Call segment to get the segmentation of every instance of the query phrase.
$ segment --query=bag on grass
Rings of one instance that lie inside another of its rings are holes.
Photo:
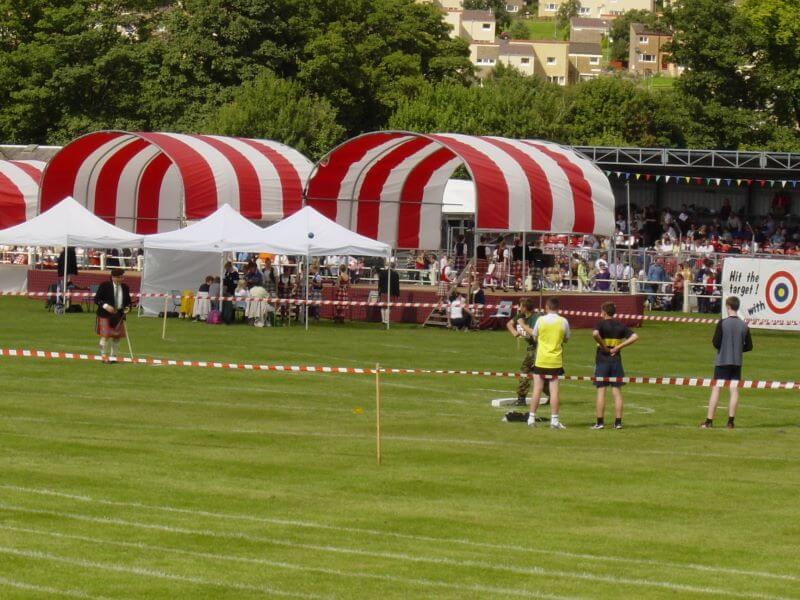
[[[207,324],[221,324],[222,320],[221,319],[221,314],[219,310],[210,310],[206,320]]]

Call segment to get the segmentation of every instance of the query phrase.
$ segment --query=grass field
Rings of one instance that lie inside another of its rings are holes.
[[[708,391],[694,388],[627,386],[625,430],[593,431],[593,388],[584,384],[565,384],[561,418],[570,428],[560,432],[499,422],[503,411],[489,407],[490,398],[513,396],[514,381],[494,378],[383,376],[383,466],[375,465],[374,377],[358,375],[286,374],[0,358],[0,469],[0,598],[233,598],[266,597],[333,598],[485,598],[800,598],[799,525],[800,394],[795,391],[744,391],[735,431],[698,429]],[[372,324],[261,329],[170,321],[164,342],[159,320],[133,318],[129,324],[135,352],[142,356],[345,366],[517,369],[523,354],[504,332],[463,333],[398,326],[387,332]],[[642,341],[625,353],[627,374],[708,376],[711,362],[710,325],[648,324],[639,331]],[[54,316],[29,299],[0,298],[0,346],[94,352],[92,315]],[[798,335],[756,331],[744,373],[753,378],[797,379]],[[576,330],[565,354],[569,374],[591,374],[593,354],[589,331]]]
[[[557,32],[553,20],[523,19],[518,19],[528,27],[529,31],[529,39],[534,40],[549,40],[553,39]]]

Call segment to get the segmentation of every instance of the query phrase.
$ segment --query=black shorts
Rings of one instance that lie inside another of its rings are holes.
[[[625,375],[621,360],[615,360],[611,361],[597,361],[594,376],[596,377],[611,378],[624,377]],[[620,387],[626,384],[619,382],[593,382],[593,385],[598,388],[611,386],[614,387]]]
[[[727,381],[734,380],[741,380],[741,365],[722,365],[714,367],[714,379]]]
[[[556,368],[548,368],[544,367],[534,366],[533,371],[534,374],[542,376],[546,379],[552,379],[558,376],[564,375],[564,370],[562,367]]]

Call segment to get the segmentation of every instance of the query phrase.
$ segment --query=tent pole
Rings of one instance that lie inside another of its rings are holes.
[[[66,240],[66,244],[64,248],[64,268],[63,279],[62,298],[64,310],[64,314],[66,314],[67,302],[67,286],[69,265],[68,258],[68,251],[69,249],[68,240]]]
[[[307,332],[309,328],[309,265],[309,252],[307,251],[305,258],[305,328]]]
[[[386,304],[387,312],[386,328],[387,332],[390,328],[391,314],[391,306],[392,276],[392,264],[394,256],[394,250],[391,250],[390,253],[387,268],[387,306]]]
[[[521,289],[520,291],[524,292],[526,283],[527,271],[526,236],[526,232],[521,232],[522,244],[522,274]]]

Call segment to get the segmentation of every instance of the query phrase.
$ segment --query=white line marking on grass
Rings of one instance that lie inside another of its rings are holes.
[[[669,581],[619,577],[615,576],[575,571],[567,571],[537,567],[519,567],[511,565],[471,560],[460,560],[443,557],[380,551],[374,551],[327,545],[310,544],[239,532],[221,532],[205,529],[194,529],[107,517],[93,517],[81,514],[31,508],[0,503],[0,509],[25,513],[47,515],[56,517],[81,521],[161,531],[185,535],[202,536],[223,539],[236,539],[296,549],[311,550],[336,554],[382,558],[417,563],[445,565],[460,568],[494,570],[529,576],[543,576],[642,587],[648,587],[696,593],[721,595],[729,597],[750,598],[765,600],[790,600],[789,598],[758,593],[742,592],[718,588],[697,586]]]
[[[85,568],[137,575],[141,576],[230,589],[257,592],[269,595],[308,599],[324,598],[324,596],[286,591],[273,588],[269,586],[259,586],[236,582],[217,581],[198,577],[181,575],[158,570],[136,567],[131,567],[114,563],[92,561],[30,550],[26,550],[4,546],[0,546],[0,554],[5,554],[27,558],[56,562]]]
[[[63,589],[46,586],[37,585],[10,579],[0,576],[0,586],[5,586],[21,590],[64,596],[88,600],[112,600],[104,596],[93,596],[78,590]]]
[[[651,414],[655,413],[655,409],[653,408],[643,406],[630,402],[625,403],[626,408],[631,408],[637,411],[642,414]]]
[[[501,588],[476,584],[457,584],[427,579],[409,578],[399,576],[352,571],[345,571],[321,567],[314,567],[293,563],[232,555],[193,551],[184,549],[147,544],[139,542],[127,542],[34,529],[0,525],[0,529],[92,543],[176,554],[219,561],[227,561],[266,566],[290,570],[351,578],[368,579],[428,587],[437,587],[462,591],[479,592],[537,598],[545,600],[569,600],[574,597],[554,595],[512,588]]]
[[[66,420],[58,418],[46,418],[0,415],[0,420],[32,422],[37,423],[50,423],[58,425],[83,425],[95,427],[106,427],[111,426],[124,429],[155,431],[183,431],[199,433],[226,434],[244,434],[265,437],[273,435],[278,436],[363,440],[374,440],[374,434],[355,434],[328,432],[271,430],[238,428],[228,429],[214,429],[196,426],[165,426],[106,421]],[[710,453],[627,449],[626,453],[632,455],[638,454],[676,456],[698,458],[717,458],[739,461],[796,462],[795,458],[780,456],[763,456]],[[458,445],[516,449],[520,446],[512,442],[500,442],[489,440],[475,440],[459,438],[382,435],[382,439],[391,441],[422,442],[449,446]],[[567,452],[582,452],[597,453],[597,447],[572,447]],[[687,427],[681,428],[694,431],[697,427]],[[14,432],[6,432],[10,435],[24,435]],[[38,436],[46,439],[47,436]]]
[[[232,513],[225,513],[135,502],[117,501],[70,493],[44,488],[35,488],[18,486],[11,484],[0,484],[0,488],[23,493],[69,499],[83,502],[108,506],[154,510],[171,513],[257,523],[352,533],[418,541],[454,544],[472,547],[560,556],[570,558],[657,566],[669,568],[688,569],[726,574],[761,577],[790,581],[800,581],[800,576],[689,563],[681,563],[648,559],[639,559],[610,555],[598,555],[514,545],[483,542],[466,539],[437,537],[363,528],[331,525],[323,523],[275,518]]]

